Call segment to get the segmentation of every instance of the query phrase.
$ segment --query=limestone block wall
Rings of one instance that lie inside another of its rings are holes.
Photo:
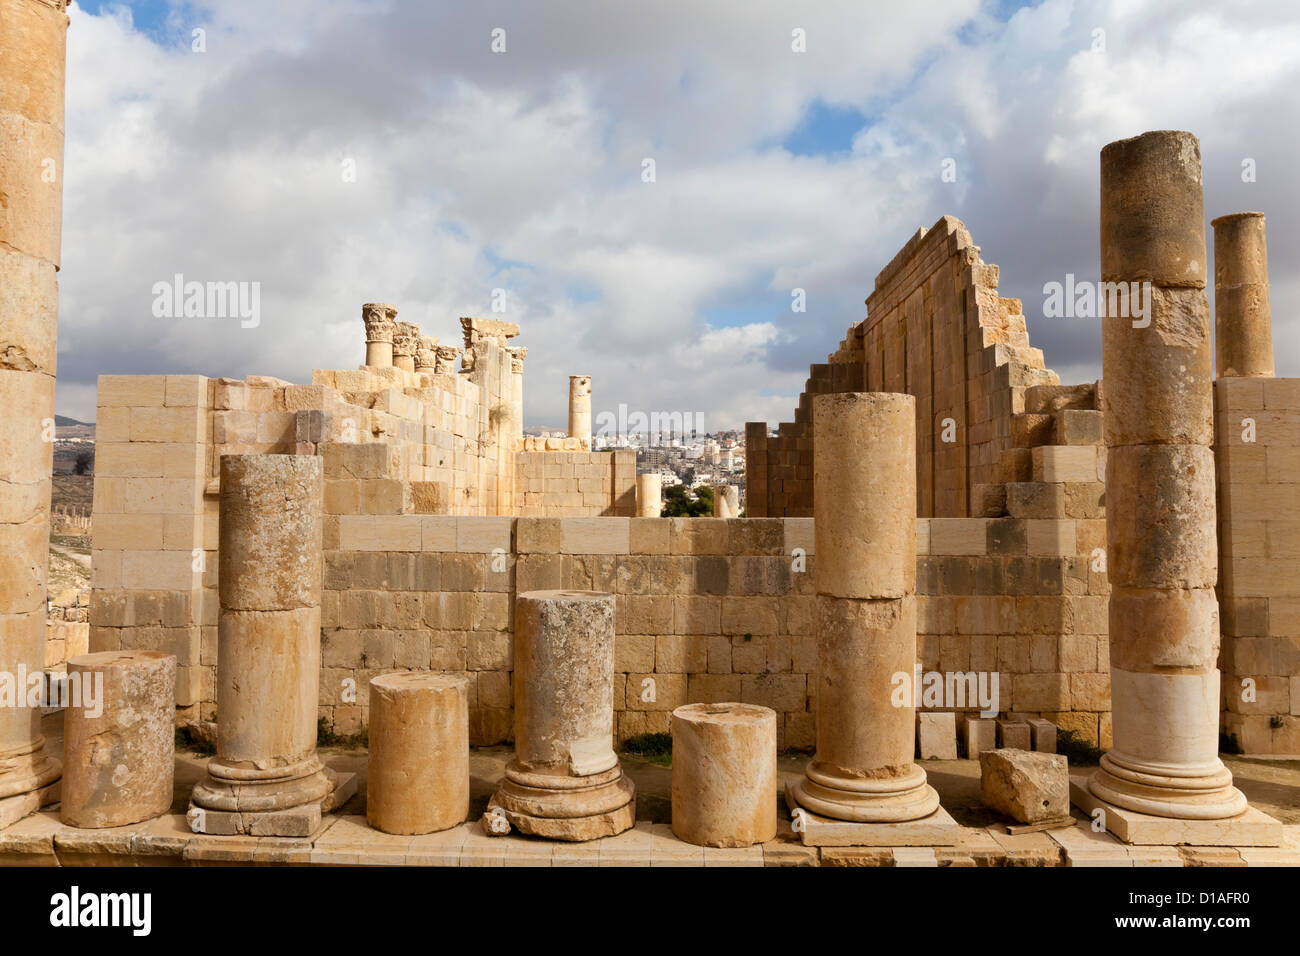
[[[516,453],[515,476],[514,514],[527,517],[633,516],[636,510],[636,457],[634,449],[621,449],[609,452],[571,451],[520,451]]]
[[[146,375],[138,376],[103,376],[99,379],[92,531],[92,589],[90,605],[90,651],[149,648],[177,656],[176,703],[182,709],[196,709],[202,694],[201,647],[205,626],[212,630],[211,650],[215,661],[216,602],[205,600],[216,589],[216,499],[206,492],[213,433],[214,381],[198,375]]]
[[[748,515],[811,515],[811,394],[859,389],[910,393],[917,398],[917,506],[919,516],[963,517],[983,513],[974,498],[974,487],[1014,480],[1004,477],[1001,457],[1010,446],[1012,415],[1024,412],[1023,396],[1026,387],[1059,384],[1057,375],[1044,367],[1042,351],[1030,347],[1020,301],[998,297],[999,267],[984,263],[966,228],[957,219],[946,215],[929,229],[920,229],[879,274],[867,300],[868,318],[853,327],[825,366],[815,366],[793,423],[779,425],[777,437],[749,443],[767,432],[765,422],[747,426],[747,475],[751,490]],[[756,478],[763,494],[753,494]]]
[[[1300,754],[1300,379],[1262,378],[1220,378],[1215,382],[1216,456],[1220,552],[1218,593],[1222,631],[1220,661],[1223,708],[1222,728],[1246,753]]]
[[[512,731],[511,639],[514,595],[527,590],[569,588],[608,590],[616,594],[616,734],[620,740],[637,734],[668,731],[669,713],[682,703],[736,700],[776,709],[780,747],[812,747],[815,709],[809,676],[815,665],[815,552],[812,519],[490,518],[406,515],[327,516],[321,716],[339,734],[355,733],[368,724],[365,694],[350,695],[380,672],[427,668],[465,675],[469,680],[472,741],[479,745],[508,742]],[[1051,719],[1104,746],[1110,737],[1104,572],[1093,572],[1086,556],[1105,522],[1092,519],[925,519],[918,526],[918,662],[926,670],[999,672],[1000,710]]]
[[[64,670],[67,659],[88,653],[89,641],[89,619],[90,589],[69,589],[55,596],[48,605],[46,615],[46,635],[44,667],[48,670]]]
[[[1000,711],[1026,717],[1041,716],[1103,748],[1111,745],[1107,576],[1093,553],[1106,540],[1103,518],[1001,518],[936,518],[918,521],[918,658],[925,671],[998,673]]]

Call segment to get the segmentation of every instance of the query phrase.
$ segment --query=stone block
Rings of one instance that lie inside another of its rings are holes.
[[[1029,724],[1022,721],[1004,720],[1000,719],[996,721],[999,747],[1003,749],[1011,749],[1029,751],[1032,746],[1032,732]]]
[[[949,760],[957,758],[956,714],[950,711],[938,712],[922,712],[917,713],[917,735],[920,759],[942,759]]]
[[[1057,726],[1050,721],[1039,718],[1031,718],[1027,721],[1031,730],[1032,749],[1036,752],[1056,754]]]
[[[962,739],[965,756],[969,759],[977,759],[980,753],[996,749],[996,721],[991,718],[965,716],[962,721]]]
[[[1069,815],[1070,793],[1067,760],[1061,755],[1034,753],[1024,749],[1004,749],[980,753],[981,779],[981,798],[985,805],[1021,823],[1030,824],[1064,818]]]

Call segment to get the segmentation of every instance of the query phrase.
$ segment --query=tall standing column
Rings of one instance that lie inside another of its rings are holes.
[[[896,674],[911,679],[916,661],[915,565],[916,561],[915,456],[915,397],[888,393],[838,393],[814,396],[814,496],[819,626],[816,709],[816,754],[790,792],[795,802],[816,814],[838,820],[899,823],[928,817],[938,809],[939,797],[913,759],[915,747],[913,695],[898,698]]]
[[[398,311],[394,306],[382,303],[367,303],[362,305],[362,317],[366,333],[366,366],[381,368],[392,367],[394,352],[393,345],[397,327],[395,320]]]
[[[1240,814],[1247,805],[1218,756],[1219,698],[1216,515],[1212,377],[1199,140],[1187,132],[1157,131],[1109,144],[1101,152],[1101,260],[1103,281],[1128,285],[1128,302],[1108,301],[1103,327],[1109,605],[1109,632],[1114,743],[1088,784],[1093,796],[1121,808],[1167,818],[1219,819]]]
[[[591,376],[587,375],[570,376],[568,430],[568,437],[580,439],[584,448],[591,448]]]
[[[322,812],[343,799],[356,780],[339,778],[323,767],[316,753],[320,657],[323,470],[320,457],[285,455],[228,455],[221,458],[219,537],[220,552],[217,687],[218,754],[208,762],[207,778],[193,789],[189,819],[196,832],[302,837],[319,827]]]
[[[60,261],[63,166],[66,13],[64,0],[0,0],[0,668],[15,684],[16,699],[0,705],[0,828],[57,799],[60,764],[45,753],[38,708],[19,705],[29,702],[27,675],[39,675],[44,666],[45,612],[53,445],[47,430],[53,428],[58,295],[56,275]]]
[[[527,353],[527,347],[514,346],[506,348],[511,356],[511,419],[513,430],[513,438],[522,438],[523,406],[523,383],[524,363]]]
[[[1216,370],[1219,377],[1273,377],[1274,366],[1264,214],[1256,212],[1243,212],[1213,219],[1215,263],[1215,338]]]
[[[515,758],[508,764],[501,785],[489,803],[485,821],[490,832],[500,832],[500,817],[524,833],[571,841],[583,841],[619,833],[632,827],[635,819],[635,788],[623,772],[613,748],[614,704],[614,595],[591,591],[534,591],[519,594],[516,602],[514,658]]]

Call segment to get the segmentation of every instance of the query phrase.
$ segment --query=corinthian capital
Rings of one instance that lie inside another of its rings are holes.
[[[362,305],[362,318],[365,326],[367,342],[393,342],[397,326],[395,319],[398,310],[392,305],[380,303],[368,303]]]

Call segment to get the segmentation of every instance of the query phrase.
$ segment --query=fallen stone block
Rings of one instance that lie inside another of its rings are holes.
[[[1001,749],[980,754],[982,800],[986,806],[1022,823],[1039,823],[1067,817],[1069,813],[1069,780],[1067,762],[1064,756],[1038,753],[1015,749]]]

